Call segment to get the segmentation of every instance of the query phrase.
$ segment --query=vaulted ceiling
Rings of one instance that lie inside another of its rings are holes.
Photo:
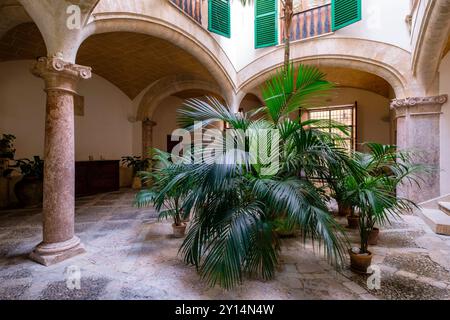
[[[206,68],[190,54],[173,44],[161,39],[142,34],[118,32],[95,35],[87,39],[80,48],[77,59],[77,63],[92,67],[94,72],[106,79],[118,87],[129,97],[133,99],[149,85],[160,78],[178,74],[192,74],[201,79],[215,84],[214,80]],[[46,47],[37,26],[33,23],[23,23],[9,30],[0,40],[0,61],[27,59],[33,59],[46,55]],[[368,90],[389,98],[391,90],[389,83],[380,77],[366,72],[351,69],[331,67],[320,67],[327,75],[327,79],[334,82],[339,86],[358,88]],[[191,95],[195,93],[187,93]]]
[[[76,63],[92,67],[94,73],[108,80],[124,92],[130,99],[134,99],[138,94],[156,80],[168,76],[180,74],[191,74],[196,76],[200,79],[209,82],[216,83],[206,68],[190,54],[168,41],[142,34],[120,32],[95,35],[87,39],[80,47]],[[46,47],[38,28],[34,23],[25,23],[15,27],[7,32],[0,40],[0,61],[31,59],[46,55]]]

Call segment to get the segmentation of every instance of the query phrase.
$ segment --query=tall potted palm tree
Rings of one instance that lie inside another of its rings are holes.
[[[368,153],[354,153],[354,159],[365,175],[360,176],[350,175],[344,180],[347,200],[359,211],[360,248],[350,250],[351,266],[355,271],[365,273],[371,262],[372,255],[367,246],[377,244],[378,230],[375,225],[381,226],[389,223],[392,216],[397,216],[403,213],[410,212],[418,206],[408,199],[396,196],[396,188],[403,183],[414,183],[420,185],[421,179],[419,174],[430,171],[429,167],[414,162],[413,151],[400,151],[394,146],[375,143],[367,143]]]
[[[209,161],[205,151],[208,147],[203,147],[192,153],[186,152],[182,160],[164,168],[164,183],[155,198],[160,203],[173,191],[177,190],[185,195],[182,206],[184,210],[193,214],[188,232],[180,250],[186,262],[195,266],[202,277],[210,284],[230,288],[240,283],[245,275],[252,275],[267,279],[273,278],[279,261],[280,241],[276,231],[278,218],[282,217],[299,230],[304,241],[311,239],[319,242],[330,262],[337,266],[343,261],[347,242],[341,228],[328,212],[327,203],[329,199],[324,187],[318,185],[317,181],[325,178],[327,170],[333,166],[343,166],[350,172],[354,170],[347,152],[335,144],[330,134],[314,129],[310,122],[291,121],[289,116],[306,107],[311,99],[327,91],[332,85],[318,69],[301,65],[296,69],[291,65],[280,71],[262,87],[265,106],[251,113],[234,114],[217,99],[211,98],[207,100],[189,99],[179,113],[178,122],[183,127],[193,131],[195,122],[202,121],[202,130],[219,121],[226,122],[228,130],[216,139],[221,140],[230,134],[245,147],[221,155],[214,161]],[[251,136],[259,130],[275,130],[279,136],[279,144],[268,143],[272,136],[266,141],[258,141],[256,148],[266,154],[269,161],[252,152]],[[204,161],[199,162],[189,161],[199,155]],[[274,171],[271,163],[278,163]]]

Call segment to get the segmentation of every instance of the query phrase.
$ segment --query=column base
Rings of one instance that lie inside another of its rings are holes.
[[[30,259],[45,266],[50,266],[86,252],[84,247],[79,238],[75,236],[70,240],[58,243],[40,243],[33,251],[30,255]]]

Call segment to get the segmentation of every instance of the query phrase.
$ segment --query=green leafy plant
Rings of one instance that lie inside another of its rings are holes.
[[[176,226],[181,226],[183,222],[188,216],[182,206],[185,195],[185,189],[177,188],[171,189],[169,190],[161,196],[161,192],[164,188],[167,181],[166,173],[166,169],[172,165],[170,159],[171,155],[169,153],[156,149],[152,150],[154,167],[152,171],[140,171],[139,176],[143,179],[144,183],[152,181],[151,187],[141,191],[136,195],[135,204],[139,207],[154,205],[156,210],[159,212],[159,219],[163,219],[172,218]]]
[[[33,160],[28,159],[24,159],[16,160],[16,164],[12,167],[18,168],[23,176],[25,177],[23,178],[34,178],[39,180],[43,180],[44,170],[44,162],[39,156],[35,156],[34,155]]]
[[[15,151],[14,146],[14,142],[16,138],[14,135],[10,134],[3,134],[2,138],[0,140],[0,158],[10,159],[14,159]]]
[[[410,151],[398,151],[395,146],[376,144],[378,143],[369,143],[365,145],[369,148],[369,153],[354,153],[354,159],[363,170],[364,175],[361,176],[349,175],[344,179],[344,184],[346,191],[346,201],[359,211],[360,245],[360,253],[368,253],[368,239],[371,232],[376,224],[383,225],[390,223],[390,218],[401,215],[400,213],[410,212],[417,206],[414,202],[402,197],[397,196],[396,191],[397,187],[403,183],[413,183],[420,186],[421,178],[421,174],[428,172],[433,169],[424,165],[415,163],[414,158],[414,153]]]
[[[129,168],[133,168],[133,176],[135,176],[140,172],[144,171],[148,169],[152,161],[148,158],[141,159],[143,158],[139,156],[125,156],[124,158],[123,156],[121,161],[123,165]]]
[[[340,227],[328,212],[327,203],[329,199],[324,186],[318,186],[317,181],[325,181],[329,167],[341,166],[351,173],[355,168],[346,151],[337,145],[334,137],[327,133],[314,129],[313,125],[321,121],[309,120],[304,122],[291,120],[290,116],[299,114],[299,110],[307,107],[311,101],[326,93],[333,85],[325,80],[325,75],[315,68],[301,65],[297,69],[290,65],[274,75],[262,88],[265,106],[253,112],[235,114],[213,97],[207,100],[189,99],[179,113],[178,121],[182,127],[193,130],[195,121],[202,121],[204,129],[215,123],[226,122],[227,133],[233,133],[237,142],[244,142],[245,148],[237,151],[232,155],[225,153],[220,161],[204,161],[200,163],[189,161],[199,155],[187,153],[180,162],[173,163],[163,168],[161,187],[153,196],[159,204],[172,192],[181,192],[184,196],[182,207],[184,211],[193,213],[189,230],[180,250],[186,262],[195,266],[202,277],[211,285],[218,284],[223,287],[230,288],[240,283],[246,274],[267,279],[273,278],[279,259],[280,242],[276,231],[280,217],[286,220],[288,224],[297,226],[304,242],[308,239],[319,243],[330,262],[338,267],[342,261],[348,243]],[[269,151],[274,147],[269,143],[259,142],[258,148],[269,154],[270,162],[278,162],[277,170],[267,170],[267,162],[251,153],[249,142],[253,131],[264,130],[276,130],[279,134],[278,153]]]

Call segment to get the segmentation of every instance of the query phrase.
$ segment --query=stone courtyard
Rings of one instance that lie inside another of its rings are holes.
[[[251,279],[246,279],[243,285],[231,291],[225,291],[219,288],[210,288],[200,280],[194,268],[185,265],[177,254],[178,249],[182,240],[170,237],[171,227],[169,222],[158,222],[156,212],[152,209],[138,209],[133,206],[134,192],[126,188],[118,192],[76,199],[76,232],[86,247],[87,253],[53,266],[45,267],[28,260],[28,255],[42,237],[40,209],[0,211],[0,299],[253,299],[280,299],[284,300],[305,299],[450,299],[450,238],[436,235],[417,216],[403,216],[402,220],[394,221],[392,226],[382,229],[378,246],[370,247],[375,254],[373,263],[381,268],[381,290],[367,290],[366,276],[357,275],[347,269],[336,272],[321,258],[315,255],[311,244],[303,245],[298,238],[283,240],[282,265],[274,280],[265,282]],[[81,288],[69,290],[68,270],[81,270]],[[357,241],[356,232],[348,231],[350,241]]]

